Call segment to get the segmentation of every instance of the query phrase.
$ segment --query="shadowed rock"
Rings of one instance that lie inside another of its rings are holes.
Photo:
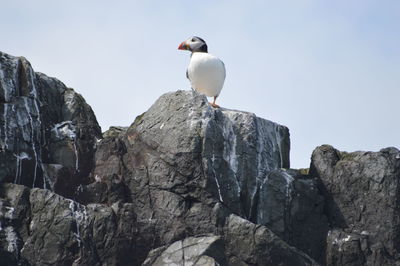
[[[377,152],[356,152],[350,153],[340,152],[327,144],[314,150],[311,165],[310,174],[320,178],[321,188],[327,199],[326,211],[332,228],[327,239],[327,261],[329,265],[388,265],[397,265],[400,259],[399,255],[400,249],[400,210],[399,206],[400,192],[400,151],[395,148],[387,148]]]
[[[305,254],[290,246],[283,241],[267,228],[264,226],[254,224],[235,215],[232,215],[227,218],[224,230],[228,261],[228,265],[285,265],[289,266],[314,265],[319,265]]]
[[[93,112],[82,96],[76,93],[55,78],[50,78],[43,74],[34,72],[29,62],[24,57],[14,57],[0,52],[0,182],[5,182],[21,184],[31,187],[39,187],[51,189],[62,195],[72,197],[72,193],[79,184],[88,182],[87,177],[93,166],[93,156],[97,137],[101,137],[100,129]]]
[[[288,170],[281,169],[271,171],[265,178],[261,185],[259,192],[259,201],[257,210],[257,224],[263,224],[288,243],[298,248],[320,262],[325,261],[325,254],[326,236],[329,229],[328,222],[324,210],[325,201],[319,189],[316,180],[302,174],[296,170]]]
[[[132,208],[132,203],[116,204],[111,207],[99,204],[81,205],[71,200],[62,197],[48,190],[38,189],[29,189],[21,185],[7,184],[0,184],[0,219],[1,225],[0,236],[2,265],[11,265],[17,262],[23,265],[95,265],[99,263],[109,265],[139,265],[144,259],[147,253],[143,254],[137,251],[144,249],[140,245],[149,246],[138,233],[137,226],[137,219]],[[11,263],[3,264],[3,258]],[[143,229],[142,234],[147,233]]]

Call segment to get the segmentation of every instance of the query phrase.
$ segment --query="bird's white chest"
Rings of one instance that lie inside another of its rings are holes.
[[[226,74],[224,65],[222,61],[216,57],[210,54],[206,53],[196,53],[198,52],[192,54],[190,62],[188,68],[188,77],[191,83],[192,88],[204,94],[209,97],[218,96],[223,86]]]

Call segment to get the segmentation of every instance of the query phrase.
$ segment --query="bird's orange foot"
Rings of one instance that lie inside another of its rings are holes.
[[[220,106],[214,103],[209,102],[212,107],[215,108],[220,108]]]

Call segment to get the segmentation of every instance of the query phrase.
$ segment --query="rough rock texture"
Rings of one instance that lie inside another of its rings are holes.
[[[109,207],[103,204],[89,204],[85,206],[60,196],[48,190],[35,188],[31,189],[21,185],[9,184],[1,184],[0,189],[0,219],[1,223],[0,238],[1,248],[0,257],[5,265],[14,265],[18,263],[22,265],[140,265],[150,253],[144,265],[169,265],[173,263],[189,265],[237,265],[284,265],[317,265],[313,260],[303,253],[287,244],[264,226],[254,224],[235,215],[230,215],[222,226],[219,235],[207,235],[184,238],[168,245],[149,252],[149,247],[154,246],[156,232],[150,221],[142,221],[135,215],[133,203],[116,203]]]
[[[219,234],[224,223],[224,218],[230,213],[235,213],[252,221],[267,225],[282,238],[319,260],[323,260],[326,234],[328,230],[326,218],[323,213],[323,198],[316,187],[315,181],[301,175],[296,171],[278,170],[289,165],[289,138],[287,128],[257,117],[250,113],[221,109],[213,109],[209,106],[205,97],[191,92],[179,91],[163,95],[146,113],[137,118],[129,128],[112,128],[104,134],[105,138],[99,143],[95,158],[94,178],[97,182],[83,187],[77,198],[81,203],[100,202],[111,204],[116,201],[133,202],[138,218],[152,222],[156,233],[155,246],[165,245],[188,236],[210,233]]]
[[[45,173],[64,174],[65,178],[48,187],[57,193],[74,199],[80,203],[63,198],[48,190],[23,188],[9,185],[3,186],[4,195],[13,195],[15,190],[24,190],[24,214],[10,220],[6,208],[0,220],[12,232],[5,235],[6,240],[15,235],[15,244],[11,254],[7,246],[2,248],[9,259],[30,264],[83,265],[100,263],[111,265],[137,265],[143,262],[150,250],[194,237],[211,234],[223,237],[226,217],[233,213],[256,222],[259,212],[268,213],[266,208],[258,203],[263,200],[260,191],[269,185],[267,178],[271,172],[289,166],[289,134],[287,128],[245,112],[210,108],[205,97],[191,92],[180,91],[163,95],[147,112],[137,118],[129,128],[114,127],[107,131],[96,147],[96,152],[87,152],[88,160],[81,163],[73,156],[78,149],[65,149],[78,143],[77,130],[79,120],[74,121],[74,117],[87,119],[84,101],[74,101],[65,96],[72,90],[65,89],[57,106],[69,106],[70,113],[64,111],[64,123],[57,115],[50,124],[41,118],[39,125],[51,125],[47,135],[42,138],[46,145],[33,141],[31,153],[38,151],[34,158],[41,158],[40,166],[32,169],[20,164],[23,174],[43,167]],[[291,183],[282,183],[278,194],[283,190],[286,204],[287,190],[295,191]],[[93,148],[97,140],[95,132],[81,141],[90,139],[87,148]],[[1,196],[5,207],[17,209],[9,200],[15,196]],[[51,91],[56,80],[46,78],[48,86],[36,86]],[[264,221],[272,226],[286,219],[286,213],[278,219]],[[283,238],[291,226],[276,227]],[[91,160],[96,161],[91,173],[82,174],[84,167],[92,168]],[[202,254],[202,260],[209,261],[217,258]],[[58,188],[61,183],[70,193]],[[13,181],[4,176],[3,183]],[[20,220],[24,224],[23,231],[18,224]],[[8,145],[10,135],[4,134]],[[49,164],[47,160],[53,159],[55,163]],[[274,201],[275,206],[284,206]],[[14,143],[19,143],[18,135]],[[75,168],[78,161],[79,171]],[[82,127],[91,123],[82,123]],[[83,178],[77,182],[77,176]]]
[[[229,265],[291,265],[295,266],[308,265],[318,265],[310,257],[290,246],[279,238],[266,227],[265,226],[257,225],[235,215],[230,215],[226,220],[225,229],[224,227],[228,261]]]
[[[306,265],[318,265],[315,261],[303,253],[292,247],[283,241],[265,226],[255,224],[236,215],[231,214],[226,220],[223,230],[222,237],[213,236],[191,237],[174,243],[166,247],[162,247],[151,251],[143,265],[179,265],[183,263],[183,265],[289,265],[297,266]]]
[[[88,182],[87,177],[92,168],[96,139],[101,137],[100,128],[90,107],[85,102],[81,95],[76,93],[55,78],[50,78],[43,74],[34,72],[29,62],[24,57],[14,57],[0,52],[0,182],[6,182],[20,184],[30,187],[39,187],[51,189],[62,195],[69,196],[79,184]]]
[[[311,179],[306,175],[302,175],[299,171],[279,169],[271,171],[264,180],[260,187],[259,198],[259,206],[257,214],[257,223],[266,226],[284,240],[308,254],[319,262],[325,261],[325,254],[326,236],[329,229],[328,221],[324,212],[324,199],[318,188],[318,184],[315,179]]]
[[[321,188],[327,199],[326,210],[332,229],[327,236],[327,265],[400,265],[400,151],[395,148],[387,148],[377,152],[356,152],[350,153],[340,152],[328,145],[318,147],[313,153],[311,165],[310,174],[320,178]]]
[[[38,189],[29,189],[25,186],[10,184],[2,184],[0,188],[0,220],[1,224],[0,237],[2,248],[0,254],[2,265],[15,265],[17,261],[22,265],[137,265],[147,256],[137,251],[142,249],[141,245],[149,245],[138,235],[137,224],[137,219],[132,209],[132,203],[116,204],[110,207],[98,204],[81,205],[69,199],[64,198],[48,190]],[[3,264],[3,260],[8,262]]]
[[[91,191],[92,196],[89,200],[77,195],[84,202],[96,202],[96,195],[108,195],[103,201],[111,203],[120,200],[134,203],[139,218],[156,220],[157,229],[160,233],[160,245],[189,235],[215,232],[215,220],[218,215],[213,209],[217,202],[221,202],[231,212],[250,218],[252,212],[257,212],[258,191],[265,176],[272,170],[288,165],[289,137],[287,128],[257,117],[250,113],[219,109],[214,110],[208,104],[205,97],[191,92],[180,91],[163,95],[146,113],[138,117],[129,129],[113,128],[106,133],[107,137],[100,142],[95,156],[96,164],[93,172],[94,178],[99,183],[108,184],[101,192],[97,192],[100,186],[94,185],[83,187],[83,191]]]
[[[189,92],[179,91],[163,95],[157,102],[128,129],[124,137],[124,141],[127,153],[124,157],[125,164],[130,172],[145,176],[139,180],[148,179],[150,184],[179,195],[191,193],[193,189],[201,188],[210,193],[222,202],[231,210],[250,219],[254,216],[251,212],[256,212],[257,191],[266,175],[271,170],[289,166],[289,136],[287,128],[257,117],[251,113],[220,109],[214,109],[209,106],[204,96]],[[138,186],[133,185],[131,191],[137,190]],[[147,170],[142,173],[141,169]]]
[[[399,207],[400,151],[394,148],[383,149],[379,152],[342,153],[329,146],[320,146],[313,152],[310,171],[289,169],[289,130],[285,127],[258,117],[251,113],[210,107],[206,98],[191,91],[179,91],[162,95],[148,111],[138,117],[130,127],[112,127],[101,136],[94,114],[82,97],[56,79],[34,72],[26,59],[0,53],[0,265],[142,265],[184,264],[189,265],[318,265],[399,265],[400,229]]]

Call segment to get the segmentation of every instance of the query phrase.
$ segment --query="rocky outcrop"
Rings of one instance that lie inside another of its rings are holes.
[[[179,265],[183,263],[185,265],[294,265],[298,266],[305,265],[319,265],[305,254],[290,246],[264,226],[254,224],[232,213],[226,220],[222,237],[214,236],[213,235],[197,237],[191,237],[174,243],[166,247],[162,247],[151,251],[143,265]]]
[[[155,228],[152,223],[141,220],[135,214],[133,204],[129,203],[116,203],[109,207],[103,204],[94,204],[82,205],[44,189],[29,189],[25,186],[12,184],[2,184],[0,191],[1,205],[0,214],[1,222],[0,238],[2,245],[2,251],[0,255],[5,265],[91,265],[139,265],[144,261],[144,265],[164,265],[184,263],[198,265],[264,265],[317,265],[311,258],[286,243],[264,226],[254,224],[231,213],[222,226],[218,236],[209,234],[186,238],[148,252],[148,248],[154,245]]]
[[[137,118],[129,129],[113,128],[106,133],[107,137],[98,144],[94,174],[98,183],[83,187],[82,202],[95,202],[100,196],[102,201],[112,204],[116,199],[135,203],[138,217],[164,222],[156,223],[160,246],[186,236],[208,233],[216,233],[216,225],[222,213],[234,213],[260,224],[267,225],[279,236],[320,260],[323,255],[327,224],[323,211],[323,200],[314,181],[294,171],[279,170],[289,166],[289,137],[287,128],[257,117],[253,114],[244,112],[211,108],[204,97],[191,92],[180,91],[164,95],[144,114]],[[215,207],[217,203],[222,203],[223,209]],[[84,199],[84,195],[93,195],[91,199]]]
[[[331,229],[327,237],[327,265],[398,265],[400,258],[400,219],[400,151],[395,148],[389,148],[376,152],[358,152],[348,153],[339,151],[330,146],[326,145],[317,148],[313,153],[310,174],[316,176],[320,179],[320,185],[326,199],[326,214],[328,215]]]
[[[136,251],[144,249],[140,245],[150,245],[150,243],[143,242],[138,230],[138,223],[131,204],[127,203],[110,206],[95,204],[81,205],[72,200],[64,198],[48,190],[40,189],[29,189],[23,185],[2,184],[0,190],[0,218],[1,226],[0,235],[1,251],[0,256],[3,265],[100,265],[139,265],[147,255]]]
[[[100,128],[90,107],[81,96],[56,79],[48,77],[43,74],[34,72],[29,62],[24,57],[14,57],[0,52],[0,182],[6,182],[20,184],[30,187],[38,187],[51,189],[62,195],[69,196],[79,184],[88,182],[87,177],[93,166],[93,156],[96,142],[96,138],[101,138]]]
[[[377,153],[367,152],[344,153],[326,145],[319,147],[313,152],[310,169],[297,170],[289,169],[289,132],[287,128],[247,112],[210,107],[205,96],[189,91],[179,91],[162,95],[147,112],[137,117],[130,127],[113,127],[101,135],[95,116],[82,97],[56,79],[34,72],[26,59],[0,53],[0,260],[2,265],[148,265],[184,264],[203,265],[397,265],[399,261],[399,206],[400,151],[394,148],[384,149]]]
[[[272,170],[266,177],[260,187],[257,217],[257,224],[265,225],[285,241],[298,248],[320,262],[325,261],[325,256],[326,236],[329,229],[328,221],[324,212],[325,200],[318,188],[318,184],[316,180],[296,170],[286,169]]]
[[[259,193],[263,181],[271,171],[289,165],[289,137],[287,128],[257,117],[253,114],[244,112],[220,109],[215,110],[209,106],[205,97],[191,92],[179,91],[164,95],[144,114],[138,118],[128,129],[120,128],[112,128],[106,133],[107,137],[100,142],[95,156],[96,162],[93,174],[97,182],[83,187],[77,198],[83,203],[95,202],[99,200],[111,204],[116,201],[133,202],[138,217],[144,220],[150,220],[154,222],[157,234],[156,246],[167,244],[187,236],[209,233],[217,233],[220,216],[232,212],[252,220],[257,220]],[[221,207],[216,207],[218,203],[222,203]]]
[[[194,190],[201,188],[226,205],[230,210],[249,219],[256,217],[257,195],[262,181],[271,170],[289,166],[289,136],[287,128],[257,117],[250,113],[220,109],[215,110],[208,105],[205,97],[191,92],[180,91],[175,93],[164,95],[142,116],[128,129],[123,139],[127,152],[125,158],[127,170],[143,176],[140,180],[148,179],[150,185],[180,195],[188,196]],[[137,190],[138,185],[131,185],[131,191]],[[138,170],[146,168],[146,172]],[[190,183],[185,182],[190,179]]]

